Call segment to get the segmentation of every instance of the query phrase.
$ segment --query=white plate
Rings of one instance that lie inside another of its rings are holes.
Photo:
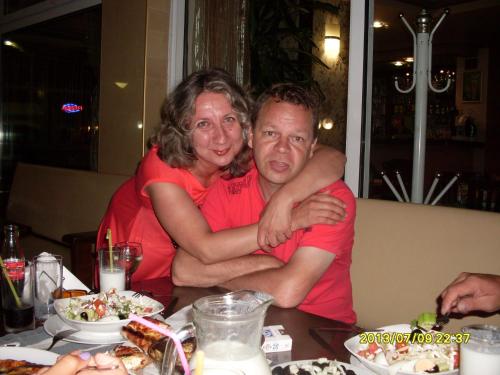
[[[116,332],[106,332],[102,333],[85,331],[79,331],[63,339],[65,341],[87,344],[111,344],[124,342],[126,339],[122,337],[120,331]],[[44,329],[49,335],[54,336],[57,332],[73,328],[61,320],[58,315],[54,315],[44,322]]]
[[[374,374],[370,371],[362,367],[353,366],[353,365],[342,362],[337,361],[338,364],[344,366],[347,370],[351,370],[355,372],[356,374],[357,375],[372,375]],[[287,362],[275,365],[270,369],[272,370],[277,367],[285,367],[289,365],[295,365],[300,366],[313,364],[311,363],[318,360],[319,359],[315,359],[313,360],[309,360],[295,361]]]
[[[0,350],[0,359],[4,359],[25,360],[30,362],[42,365],[52,365],[57,361],[58,354],[51,352],[43,350],[36,349],[23,347],[2,347]]]
[[[351,363],[356,365],[360,363],[375,373],[381,375],[412,375],[416,374],[415,372],[399,371],[395,368],[391,369],[387,366],[378,364],[368,360],[361,356],[359,356],[357,352],[359,345],[360,335],[351,338],[344,343],[344,345],[357,361],[353,361],[351,356]],[[398,324],[389,326],[381,327],[382,330],[389,332],[396,332],[407,333],[411,332],[411,328],[409,324]],[[459,371],[457,368],[456,370],[446,371],[437,373],[440,375],[458,375]]]
[[[65,312],[71,299],[78,299],[83,301],[88,300],[95,299],[98,295],[87,295],[87,296],[59,299],[54,302],[54,307],[59,317],[68,325],[81,331],[91,331],[97,333],[120,333],[121,327],[126,325],[131,321],[128,319],[109,321],[101,321],[91,322],[69,319],[66,316]],[[132,291],[120,291],[118,294],[142,304],[153,308],[151,313],[144,314],[141,316],[150,316],[155,315],[162,311],[164,308],[163,304],[147,296],[133,297],[131,296],[136,292]]]

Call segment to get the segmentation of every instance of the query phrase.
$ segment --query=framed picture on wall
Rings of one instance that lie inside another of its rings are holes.
[[[471,71],[464,71],[463,76],[463,81],[462,100],[465,102],[479,102],[481,99],[481,80],[482,76],[480,71],[476,70]]]

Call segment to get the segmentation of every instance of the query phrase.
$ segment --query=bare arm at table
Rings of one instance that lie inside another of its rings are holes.
[[[244,256],[214,264],[206,265],[182,249],[178,249],[172,265],[172,280],[175,285],[180,286],[207,287],[215,286],[234,278],[250,273],[268,269],[274,269],[283,266],[282,262],[273,256],[267,255],[250,255]]]
[[[209,264],[248,254],[258,248],[257,239],[257,228],[256,224],[233,229],[220,231],[216,233],[213,232],[198,208],[184,189],[174,184],[168,183],[153,183],[145,189],[150,196],[155,213],[162,226],[181,247],[204,263]]]
[[[344,154],[330,147],[321,145],[316,145],[313,155],[302,171],[273,195],[267,205],[261,217],[258,230],[258,242],[261,248],[266,249],[276,246],[290,237],[293,229],[291,216],[292,208],[295,204],[304,200],[321,189],[338,180],[343,176],[346,159]],[[335,221],[339,221],[343,220],[345,213],[345,205],[343,201],[333,197],[329,197],[335,206],[335,211],[331,217]]]
[[[201,213],[185,190],[175,184],[167,183],[154,183],[145,188],[150,197],[155,213],[164,230],[187,252],[205,264],[211,264],[249,254],[259,248],[257,242],[257,224],[253,224],[236,228],[222,230],[214,233]],[[301,220],[299,225],[294,225],[294,228],[301,228],[320,223],[329,223],[329,219],[318,215],[309,215],[310,221],[308,222]],[[336,215],[335,210],[330,209],[326,215],[331,219]],[[331,202],[319,206],[331,206]],[[311,209],[321,209],[317,206]]]
[[[223,283],[219,285],[230,290],[249,289],[261,291],[271,294],[274,298],[274,304],[280,307],[287,308],[295,307],[301,303],[312,288],[335,259],[335,254],[315,247],[302,247],[295,252],[293,256],[287,264],[281,268],[264,270],[241,276]]]

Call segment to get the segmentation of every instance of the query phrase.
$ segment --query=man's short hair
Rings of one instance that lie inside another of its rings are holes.
[[[312,112],[312,125],[314,139],[318,136],[319,109],[320,99],[316,92],[310,89],[300,85],[292,83],[282,83],[274,85],[262,93],[257,99],[253,108],[251,117],[252,127],[255,128],[260,111],[265,103],[270,99],[277,103],[284,102],[296,105],[301,105]]]

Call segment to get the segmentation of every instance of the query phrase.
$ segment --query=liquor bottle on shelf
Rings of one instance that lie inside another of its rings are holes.
[[[472,117],[469,116],[465,122],[465,135],[470,138],[476,138],[477,128],[474,121]]]

